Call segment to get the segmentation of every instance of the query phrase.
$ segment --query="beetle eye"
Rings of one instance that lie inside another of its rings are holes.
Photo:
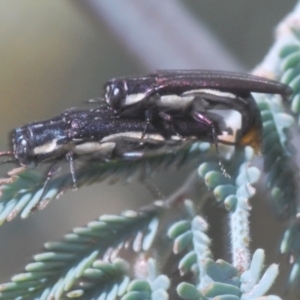
[[[105,98],[108,105],[112,107],[115,111],[119,111],[122,106],[123,101],[125,101],[125,92],[122,86],[115,84],[111,84],[113,85],[107,85],[106,87],[106,91]]]

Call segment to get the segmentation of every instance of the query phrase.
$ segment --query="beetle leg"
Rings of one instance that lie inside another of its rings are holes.
[[[144,167],[142,170],[140,180],[141,178],[141,181],[152,195],[156,199],[162,200],[166,199],[165,195],[161,192],[160,188],[155,184],[154,183],[150,178],[151,173],[151,169],[150,165],[148,161],[145,161]]]
[[[101,112],[102,109],[107,109],[107,108],[111,109],[107,106],[106,102],[99,102],[101,101],[97,102],[100,103],[97,107],[90,110],[91,112],[95,112],[97,113]],[[94,102],[89,102],[92,103]]]
[[[73,190],[77,190],[78,189],[77,185],[77,181],[75,172],[75,168],[74,161],[73,152],[69,152],[66,154],[66,158],[69,163],[70,167],[70,171],[72,178],[73,186]]]
[[[42,193],[38,201],[35,205],[35,206],[31,208],[31,212],[33,212],[37,210],[40,210],[44,208],[48,202],[48,200],[44,198],[48,190],[49,186],[50,180],[58,174],[61,169],[61,166],[58,164],[53,164],[50,168],[47,173],[46,179],[43,186]]]
[[[222,158],[220,154],[217,137],[216,130],[214,123],[203,115],[201,112],[195,112],[192,114],[194,119],[200,123],[203,123],[208,126],[211,127],[212,136],[215,147],[218,157],[219,161],[219,165],[223,175],[226,177],[230,178],[230,176],[227,172],[223,163],[222,162]]]
[[[171,115],[163,111],[162,111],[158,113],[160,114],[159,115],[164,121],[171,122],[173,121],[173,119]]]
[[[149,127],[150,123],[152,119],[152,112],[150,110],[146,110],[145,113],[146,125],[142,133],[141,139],[140,140],[140,144],[143,144],[143,141]]]
[[[154,182],[150,180],[152,179],[146,178],[142,178],[141,180],[142,182],[150,193],[158,200],[162,200],[166,199],[166,197],[161,191],[156,184],[152,183]]]
[[[177,132],[174,126],[174,124],[173,119],[171,115],[165,112],[161,111],[160,113],[159,111],[159,115],[163,121],[165,121],[170,125],[171,129],[175,135],[179,137],[181,141],[185,139],[178,133]]]

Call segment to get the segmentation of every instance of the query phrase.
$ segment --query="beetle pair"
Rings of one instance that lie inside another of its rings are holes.
[[[278,94],[286,97],[292,93],[291,89],[287,86],[278,82],[246,74],[217,71],[186,70],[158,71],[145,76],[117,78],[108,81],[105,86],[105,100],[110,110],[104,105],[92,110],[82,110],[70,109],[58,116],[47,121],[31,123],[16,129],[13,133],[13,151],[0,153],[0,156],[14,156],[15,160],[25,166],[34,166],[42,162],[57,161],[66,156],[70,163],[70,168],[74,183],[76,183],[73,161],[75,157],[83,157],[87,159],[138,159],[144,156],[151,155],[170,147],[178,146],[195,139],[215,143],[217,148],[218,143],[250,145],[258,152],[260,151],[262,126],[259,112],[251,92]]]

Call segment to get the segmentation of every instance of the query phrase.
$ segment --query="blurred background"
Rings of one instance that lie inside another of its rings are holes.
[[[87,0],[59,1],[12,0],[0,2],[0,150],[7,150],[9,145],[8,133],[14,128],[32,121],[50,118],[70,107],[83,105],[85,100],[102,95],[102,85],[112,77],[144,73],[158,69],[174,68],[215,69],[242,71],[249,71],[259,63],[272,44],[275,25],[295,6],[295,0],[275,1],[271,0],[233,1],[194,1],[158,0],[152,1],[122,0]],[[130,185],[101,183],[82,189],[75,193],[69,192],[57,201],[53,201],[45,210],[34,214],[27,220],[16,218],[13,222],[4,224],[0,229],[0,282],[8,281],[13,274],[21,271],[32,255],[40,251],[44,242],[56,240],[76,226],[83,225],[104,213],[117,214],[126,209],[135,209],[153,201],[153,197],[142,183],[134,183]],[[253,248],[260,247],[270,250],[271,254],[275,255],[279,236],[273,235],[268,238],[255,233],[261,231],[261,220],[270,220],[269,232],[280,232],[265,203],[257,203],[252,205],[263,205],[253,210],[252,220],[253,228]],[[157,177],[164,194],[168,195],[174,191],[174,187],[181,185],[191,168],[176,175],[166,172],[164,176]],[[215,228],[222,233],[221,243],[225,241],[227,236],[221,229]],[[268,263],[274,261],[274,257],[268,255]],[[227,254],[229,249],[223,249]],[[167,182],[171,178],[171,185]]]

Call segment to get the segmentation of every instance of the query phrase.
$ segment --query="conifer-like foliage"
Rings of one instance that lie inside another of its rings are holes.
[[[280,252],[289,255],[292,266],[288,283],[295,293],[299,293],[300,266],[299,183],[298,169],[295,165],[296,153],[292,147],[290,130],[295,124],[299,124],[300,102],[300,28],[296,27],[295,19],[299,21],[300,9],[299,4],[293,13],[279,25],[277,39],[265,60],[256,68],[255,73],[280,80],[293,88],[294,94],[285,107],[280,97],[267,95],[255,95],[262,118],[263,125],[264,171],[251,165],[254,155],[253,148],[236,149],[236,153],[224,165],[232,176],[228,179],[220,169],[213,147],[206,143],[196,143],[191,147],[132,162],[114,161],[82,165],[76,172],[79,187],[112,177],[116,179],[133,176],[146,165],[152,170],[178,167],[191,160],[198,163],[198,181],[204,185],[198,200],[183,199],[182,195],[158,201],[137,211],[126,211],[116,216],[104,215],[82,227],[75,228],[60,241],[46,243],[42,252],[34,256],[32,262],[26,265],[23,272],[12,277],[10,282],[0,284],[0,299],[122,299],[127,300],[150,299],[187,299],[191,300],[220,299],[268,299],[273,300],[281,298],[268,293],[279,272],[278,264],[264,265],[265,251],[259,248],[251,254],[249,248],[251,227],[249,223],[251,199],[256,193],[254,186],[259,180],[262,172],[266,172],[270,201],[279,219],[288,220],[288,226],[281,241]],[[37,206],[43,190],[45,178],[38,172],[21,168],[12,170],[7,177],[1,180],[0,196],[0,225],[17,217],[26,218],[37,210],[45,208],[50,201],[72,187],[72,179],[68,173],[52,179],[42,202]],[[223,205],[229,216],[231,262],[215,258],[211,250],[211,239],[208,235],[209,222],[198,208],[198,203],[211,196]]]

